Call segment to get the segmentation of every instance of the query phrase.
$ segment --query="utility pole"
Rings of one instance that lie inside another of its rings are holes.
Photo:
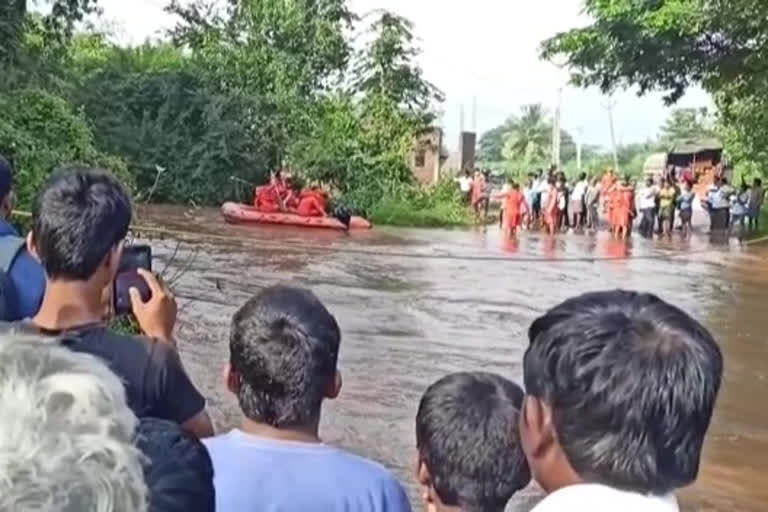
[[[576,156],[577,160],[577,169],[580,173],[582,169],[582,147],[583,131],[583,127],[580,126],[576,128],[577,139],[576,140],[577,152]]]
[[[607,104],[603,105],[606,109],[608,113],[610,130],[611,138],[612,149],[614,161],[614,167],[616,175],[620,175],[620,171],[619,166],[615,133],[614,123],[613,116],[613,109],[616,104],[611,95],[608,100]]]
[[[561,110],[562,96],[563,88],[558,88],[558,95],[553,123],[552,144],[552,165],[556,166],[559,170],[561,162],[561,128],[560,130],[561,122]]]

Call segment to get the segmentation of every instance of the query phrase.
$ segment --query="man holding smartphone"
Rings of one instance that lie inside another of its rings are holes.
[[[127,193],[115,178],[104,172],[91,169],[73,168],[59,171],[53,174],[38,196],[33,213],[34,226],[27,240],[30,253],[37,257],[45,269],[47,285],[40,310],[31,321],[9,325],[11,330],[25,330],[49,336],[75,351],[89,353],[104,359],[125,384],[128,403],[138,417],[154,417],[175,422],[191,435],[201,438],[213,435],[213,428],[205,407],[205,401],[184,370],[173,335],[177,309],[173,295],[150,271],[136,270],[151,290],[151,298],[145,303],[136,289],[131,290],[132,309],[145,337],[124,336],[108,329],[104,323],[104,290],[111,287],[119,268],[123,245],[132,216],[132,207]]]

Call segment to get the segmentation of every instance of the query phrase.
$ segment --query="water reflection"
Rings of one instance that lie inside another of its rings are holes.
[[[220,370],[226,359],[228,322],[235,309],[260,288],[280,281],[312,287],[339,319],[344,335],[340,362],[346,383],[340,399],[330,404],[323,419],[322,435],[329,441],[377,459],[392,468],[409,485],[413,498],[418,498],[411,474],[415,455],[413,425],[417,401],[428,384],[448,372],[460,370],[492,370],[520,382],[526,328],[534,318],[556,302],[585,291],[619,287],[651,291],[695,314],[717,334],[726,354],[725,379],[698,484],[682,494],[685,507],[691,511],[724,510],[759,511],[768,503],[768,488],[763,483],[768,465],[768,413],[758,398],[768,396],[768,319],[764,306],[768,297],[768,249],[761,247],[714,245],[703,234],[682,242],[679,238],[650,241],[636,238],[628,245],[605,236],[564,235],[554,238],[526,232],[514,241],[504,242],[495,228],[485,232],[377,229],[348,235],[331,231],[225,226],[214,211],[198,211],[186,217],[182,210],[162,208],[143,212],[145,221],[173,229],[196,229],[196,235],[175,235],[186,240],[175,268],[194,252],[198,256],[176,283],[183,309],[179,335],[187,367],[208,398],[218,428],[228,428],[237,421],[237,407],[220,382]],[[536,489],[530,489],[509,506],[511,511],[526,511],[537,497]],[[175,241],[155,241],[160,264],[176,250]]]

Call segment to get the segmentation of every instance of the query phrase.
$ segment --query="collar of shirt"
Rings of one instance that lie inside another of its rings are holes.
[[[14,235],[18,237],[18,233],[14,227],[10,223],[3,219],[0,219],[0,236]]]
[[[549,495],[533,509],[533,512],[662,512],[679,512],[679,508],[676,498],[672,494],[664,496],[645,495],[638,493],[620,490],[600,484],[579,484],[565,487]]]

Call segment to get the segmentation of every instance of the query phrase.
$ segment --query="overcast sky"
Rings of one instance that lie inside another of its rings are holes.
[[[562,99],[562,127],[577,136],[580,131],[584,143],[610,146],[610,132],[604,97],[596,90],[583,90],[567,86],[567,73],[550,63],[539,61],[537,49],[541,41],[558,32],[587,23],[581,12],[582,0],[537,0],[530,2],[503,0],[448,1],[444,0],[349,0],[352,9],[360,15],[376,8],[387,8],[412,20],[423,51],[421,61],[426,77],[441,88],[446,95],[441,122],[446,133],[446,144],[453,149],[457,146],[462,104],[465,112],[464,128],[481,133],[495,126],[526,103],[542,103],[552,110],[557,100],[557,88],[564,87]],[[161,11],[167,0],[99,0],[106,18],[122,40],[136,43],[159,33],[173,24],[173,19]],[[658,94],[640,98],[630,91],[615,95],[614,114],[617,142],[639,142],[654,136],[668,113]],[[711,105],[708,96],[700,90],[691,90],[679,105],[697,107]],[[473,98],[476,98],[476,116],[473,116]]]

